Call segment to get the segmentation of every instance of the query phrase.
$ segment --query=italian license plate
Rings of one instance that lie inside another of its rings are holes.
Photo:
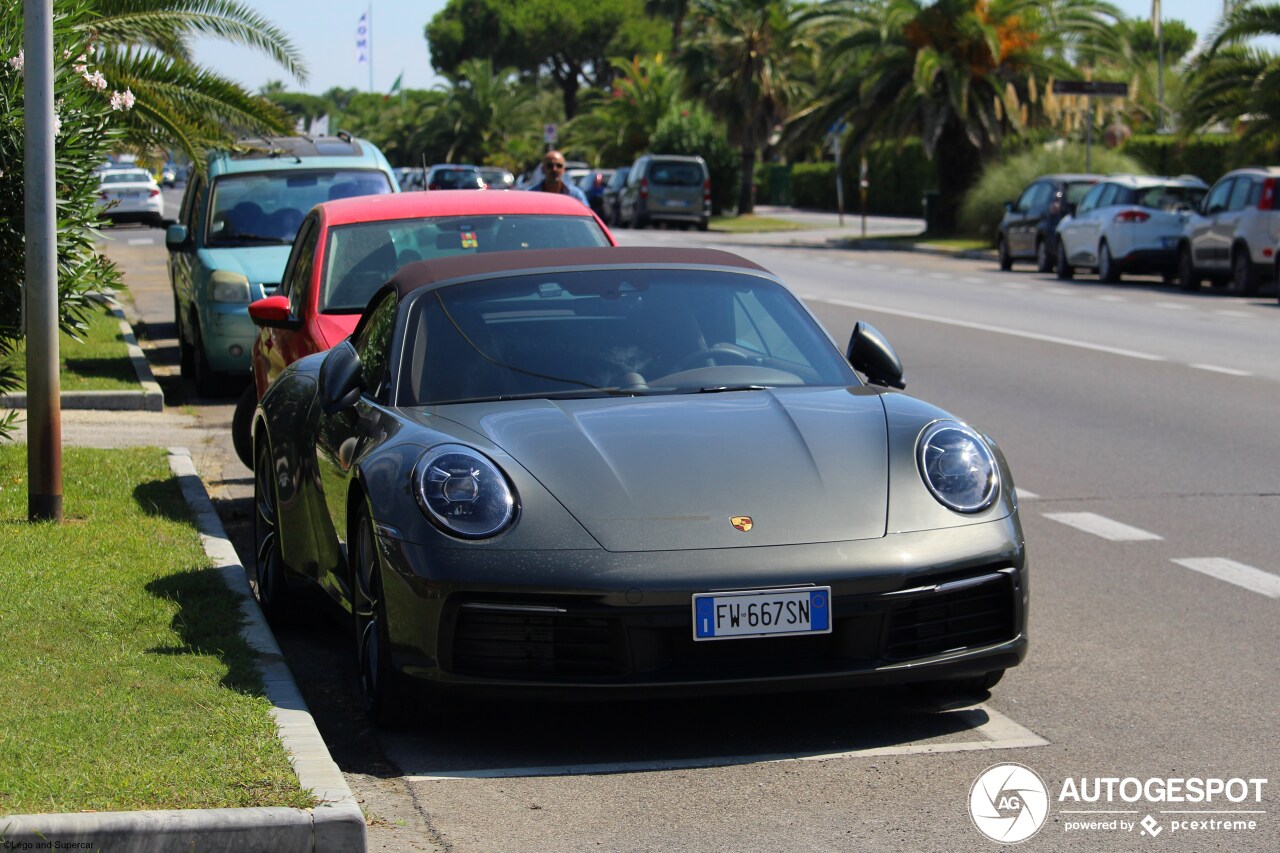
[[[1163,249],[1173,249],[1177,247],[1178,237],[1174,236],[1166,236],[1161,238]]]
[[[688,206],[688,202],[684,200],[674,199],[669,199],[664,202],[666,207],[673,208],[684,208]]]
[[[831,633],[830,587],[804,587],[798,588],[701,593],[693,595],[694,641],[769,636]]]
[[[119,198],[128,198],[130,199],[139,197],[141,193],[137,191],[119,191],[117,194]]]

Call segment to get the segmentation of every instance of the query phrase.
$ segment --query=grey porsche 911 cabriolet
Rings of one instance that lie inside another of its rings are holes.
[[[1026,655],[1027,563],[1013,483],[1003,456],[988,436],[937,408],[902,393],[902,364],[879,332],[859,322],[844,355],[796,297],[769,271],[730,253],[702,249],[596,248],[462,255],[406,265],[372,298],[348,341],[292,364],[264,394],[254,420],[256,593],[270,619],[311,609],[301,587],[318,586],[350,614],[363,697],[375,721],[412,719],[456,696],[604,697],[789,690],[911,682],[986,690]]]

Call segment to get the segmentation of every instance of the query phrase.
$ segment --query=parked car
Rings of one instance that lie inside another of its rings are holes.
[[[571,197],[539,193],[406,193],[321,203],[311,210],[300,229],[278,291],[249,305],[248,313],[258,328],[251,349],[253,380],[242,393],[232,419],[233,445],[246,467],[253,468],[251,425],[254,407],[272,381],[294,360],[327,349],[352,332],[361,311],[374,292],[402,266],[422,259],[511,250],[614,245],[613,237],[601,221]]]
[[[150,173],[141,168],[110,168],[98,171],[99,182],[98,203],[104,217],[114,224],[125,222],[143,222],[156,227],[162,227],[165,207],[161,189]]]
[[[612,227],[619,227],[620,223],[619,219],[618,196],[627,179],[629,171],[629,165],[616,168],[603,189],[601,195],[601,218]]]
[[[479,173],[489,189],[502,190],[512,189],[515,184],[515,178],[512,172],[502,167],[487,167],[483,166],[478,168]]]
[[[476,166],[457,164],[437,164],[432,166],[426,171],[425,186],[428,191],[435,190],[484,190],[487,186]]]
[[[1277,202],[1277,179],[1280,175],[1280,167],[1251,167],[1231,171],[1216,182],[1206,195],[1199,210],[1189,218],[1178,248],[1178,281],[1183,290],[1197,290],[1206,277],[1216,285],[1227,284],[1233,294],[1255,295],[1263,281],[1276,279],[1277,243],[1280,238],[1280,206]]]
[[[1038,272],[1050,272],[1055,268],[1054,238],[1059,221],[1074,209],[1091,187],[1104,176],[1092,174],[1047,174],[1039,177],[1026,187],[1015,202],[1005,202],[1006,211],[997,229],[997,250],[1000,269],[1008,272],[1018,260],[1034,260]]]
[[[584,173],[577,179],[576,184],[581,191],[586,195],[588,202],[595,213],[603,219],[603,205],[602,198],[604,188],[612,176],[615,170],[611,169],[592,169]]]
[[[1008,467],[992,439],[940,409],[890,389],[903,386],[901,362],[880,334],[859,322],[844,356],[797,297],[764,268],[727,252],[675,247],[619,247],[436,258],[403,268],[371,299],[351,337],[326,352],[295,361],[268,389],[255,413],[255,555],[269,613],[288,613],[302,584],[319,588],[351,615],[359,686],[373,720],[419,719],[455,696],[509,694],[591,698],[788,690],[908,682],[943,683],[946,690],[985,691],[1026,654],[1027,552]]]
[[[703,158],[695,156],[665,155],[644,155],[636,160],[629,169],[626,183],[619,192],[619,219],[626,227],[643,228],[652,223],[665,222],[707,229],[711,212],[711,192],[709,171]]]
[[[398,191],[393,173],[382,153],[368,141],[344,135],[336,137],[272,137],[242,140],[236,150],[210,150],[204,174],[193,174],[185,192],[177,224],[169,226],[166,236],[182,375],[195,381],[199,393],[207,395],[219,391],[227,377],[249,375],[250,351],[256,330],[247,312],[248,304],[276,290],[297,231],[308,209],[325,200]]]
[[[1057,277],[1070,280],[1077,268],[1086,267],[1096,269],[1101,280],[1110,283],[1118,282],[1124,273],[1158,273],[1168,281],[1174,280],[1177,263],[1177,247],[1191,210],[1199,205],[1209,187],[1195,176],[1163,177],[1116,175],[1099,182],[1088,191],[1072,213],[1061,219],[1056,230],[1055,250]]]

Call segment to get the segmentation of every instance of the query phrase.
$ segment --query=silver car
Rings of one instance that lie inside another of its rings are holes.
[[[1206,196],[1201,207],[1186,224],[1178,249],[1178,278],[1181,289],[1195,291],[1206,277],[1215,285],[1228,285],[1231,292],[1240,295],[1251,295],[1257,292],[1262,281],[1276,278],[1276,246],[1280,236],[1280,207],[1277,203],[1277,179],[1280,175],[1280,167],[1249,167],[1229,172],[1216,182]]]

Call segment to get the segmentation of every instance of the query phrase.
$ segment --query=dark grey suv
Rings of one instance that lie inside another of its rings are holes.
[[[1000,268],[1008,272],[1016,260],[1034,261],[1039,272],[1052,272],[1055,266],[1054,243],[1053,239],[1059,221],[1073,210],[1090,188],[1104,176],[1092,174],[1067,173],[1043,175],[1037,178],[1021,193],[1016,202],[1006,202],[1006,211],[998,228],[997,247]]]
[[[626,182],[620,191],[617,200],[619,224],[625,227],[643,228],[652,223],[662,221],[680,224],[685,227],[692,225],[707,231],[711,210],[711,193],[709,172],[703,157],[651,154],[638,158],[629,169]]]

